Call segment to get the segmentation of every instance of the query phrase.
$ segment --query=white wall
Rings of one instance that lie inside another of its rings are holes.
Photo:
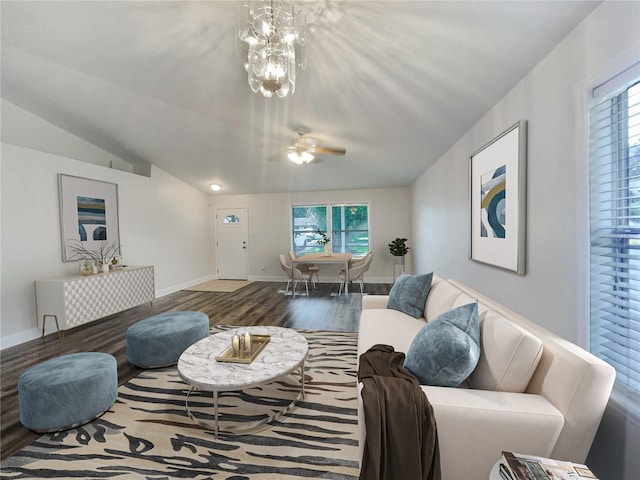
[[[339,203],[368,203],[370,207],[370,235],[371,249],[374,253],[372,264],[365,280],[369,282],[391,282],[393,277],[392,257],[389,252],[388,245],[395,237],[409,237],[408,245],[412,246],[410,235],[411,227],[411,204],[409,188],[386,188],[384,189],[369,189],[309,192],[304,193],[244,195],[214,195],[210,197],[212,219],[211,224],[215,226],[214,216],[216,208],[230,208],[247,207],[249,218],[249,278],[255,280],[278,280],[286,278],[279,267],[278,255],[291,250],[291,206]],[[321,278],[330,281],[337,281],[337,273],[327,266],[320,273]],[[411,251],[407,258],[407,272],[411,271]],[[215,239],[214,229],[211,237]]]
[[[416,272],[435,271],[445,277],[460,280],[566,338],[585,346],[587,325],[588,227],[586,121],[585,98],[589,88],[640,59],[640,2],[604,2],[522,81],[415,183],[412,190],[414,236],[419,247],[415,252]],[[468,166],[469,155],[520,119],[528,120],[528,162],[527,273],[521,276],[468,260],[470,229],[469,223]],[[622,408],[616,410],[616,420],[623,428],[610,428],[607,423],[614,414],[608,410],[601,430],[619,438],[597,439],[597,449],[590,457],[603,480],[636,479],[640,467],[637,454],[632,450],[639,442],[638,412],[632,413]]]
[[[79,159],[91,163],[130,172],[134,171],[132,165],[78,137],[72,135],[58,126],[52,124],[4,99],[0,99],[0,105],[2,112],[2,141],[11,144],[26,147],[59,155],[64,157]]]
[[[124,263],[131,265],[154,265],[156,293],[161,295],[211,277],[208,196],[154,167],[150,178],[108,168],[61,156],[3,142],[1,146],[1,198],[2,213],[1,218],[1,312],[0,323],[2,349],[37,337],[34,280],[78,273],[78,262],[62,262],[58,198],[58,173],[79,176],[118,184],[121,243]]]

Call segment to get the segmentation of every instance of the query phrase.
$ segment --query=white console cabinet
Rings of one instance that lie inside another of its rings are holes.
[[[38,319],[44,321],[44,316],[55,316],[60,323],[60,330],[67,330],[104,317],[155,300],[154,266],[130,266],[104,273],[87,276],[76,275],[35,281],[37,312]]]

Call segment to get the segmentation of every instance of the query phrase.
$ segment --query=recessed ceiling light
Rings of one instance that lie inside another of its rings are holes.
[[[217,184],[210,184],[210,188],[214,191],[220,191],[222,187],[221,185]]]

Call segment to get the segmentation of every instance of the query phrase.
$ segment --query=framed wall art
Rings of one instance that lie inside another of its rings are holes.
[[[525,275],[526,202],[526,156],[527,122],[523,119],[509,128],[470,156],[469,178],[471,221],[470,259]]]
[[[99,251],[101,247],[106,243],[119,245],[119,227],[118,194],[117,184],[62,174],[58,174],[62,249],[63,261],[67,262],[80,259],[74,253],[70,247],[79,243],[87,250]]]

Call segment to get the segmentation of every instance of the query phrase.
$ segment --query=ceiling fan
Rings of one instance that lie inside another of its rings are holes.
[[[320,153],[325,153],[337,155],[343,155],[347,152],[345,148],[340,148],[321,146],[318,143],[318,139],[309,136],[305,137],[303,136],[309,132],[302,128],[298,128],[296,131],[298,138],[291,140],[291,144],[288,148],[287,155],[290,160],[297,164],[305,164],[309,163],[315,159],[315,154]]]

